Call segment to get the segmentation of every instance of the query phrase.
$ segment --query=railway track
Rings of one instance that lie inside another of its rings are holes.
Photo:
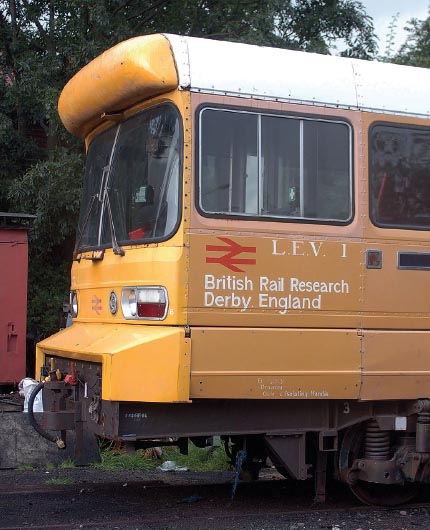
[[[429,530],[430,505],[424,494],[420,502],[393,509],[360,506],[343,488],[334,488],[326,505],[315,505],[312,500],[312,488],[292,486],[286,481],[268,477],[255,483],[240,483],[235,498],[231,500],[231,474],[206,473],[200,474],[186,473],[124,482],[124,472],[115,480],[89,482],[77,481],[72,484],[55,484],[43,482],[2,484],[0,488],[0,530],[15,530],[29,528],[36,530],[70,530],[74,529],[103,530],[165,530],[169,529],[188,530],[236,530],[240,529],[265,530],[320,530],[324,529],[369,530]]]

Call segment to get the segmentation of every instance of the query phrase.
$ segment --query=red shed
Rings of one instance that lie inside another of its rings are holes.
[[[34,217],[26,214],[0,213],[0,385],[5,385],[17,383],[25,376],[26,358],[26,321],[27,297],[28,247],[28,230]]]

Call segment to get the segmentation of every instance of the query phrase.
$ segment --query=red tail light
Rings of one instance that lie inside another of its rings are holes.
[[[148,287],[128,287],[123,289],[122,294],[122,309],[125,318],[130,319],[162,320],[167,316],[168,302],[167,292],[164,287],[158,286],[150,286]]]

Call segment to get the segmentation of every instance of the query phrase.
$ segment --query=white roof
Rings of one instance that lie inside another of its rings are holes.
[[[368,61],[227,42],[170,35],[165,35],[171,44],[178,70],[180,88],[201,92],[315,105],[375,111],[385,113],[430,117],[430,70],[373,61]]]

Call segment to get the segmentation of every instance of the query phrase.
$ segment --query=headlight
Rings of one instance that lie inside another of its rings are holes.
[[[77,295],[76,291],[70,291],[69,299],[70,307],[70,313],[72,317],[73,318],[77,317],[78,313],[78,302]]]
[[[122,311],[125,318],[129,319],[162,320],[167,316],[168,302],[167,290],[163,287],[159,286],[152,286],[148,287],[131,287],[123,288],[122,292],[121,301]]]

